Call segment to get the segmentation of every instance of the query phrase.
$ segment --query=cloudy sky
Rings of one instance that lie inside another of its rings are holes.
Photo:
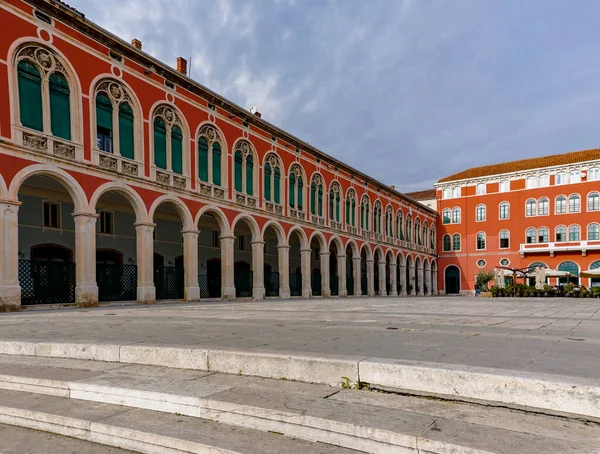
[[[128,41],[134,37],[142,40],[145,51],[173,66],[178,55],[192,60],[192,78],[244,107],[257,106],[263,118],[383,182],[407,191],[429,188],[437,179],[468,167],[600,146],[600,2],[591,0],[269,0],[67,0],[88,18]]]

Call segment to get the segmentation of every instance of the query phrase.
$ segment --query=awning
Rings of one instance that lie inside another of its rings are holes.
[[[589,278],[600,278],[600,268],[596,268],[594,269],[586,270],[581,272],[580,275],[580,277]]]

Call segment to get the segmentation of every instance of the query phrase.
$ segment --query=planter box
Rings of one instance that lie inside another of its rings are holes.
[[[490,292],[481,292],[480,295],[482,297],[490,297],[490,298],[492,297],[492,293]]]

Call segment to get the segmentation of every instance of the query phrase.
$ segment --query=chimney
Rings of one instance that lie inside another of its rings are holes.
[[[395,185],[390,185],[390,188],[393,190],[395,190]]]
[[[131,40],[131,45],[140,50],[142,50],[142,42],[139,40],[135,38]]]
[[[177,65],[177,71],[185,75],[187,75],[187,60],[182,57],[178,57],[176,61]]]
[[[262,116],[262,114],[258,111],[257,110],[254,114],[256,117],[261,118]]]

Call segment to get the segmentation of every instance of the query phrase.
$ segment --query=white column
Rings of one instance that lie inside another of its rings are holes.
[[[331,297],[330,280],[330,254],[327,250],[327,252],[320,252],[320,261],[321,283],[321,297]]]
[[[153,236],[155,223],[135,223],[136,233],[136,251],[137,273],[137,303],[150,304],[156,302],[156,294],[154,282],[154,272],[153,247],[154,243]]]
[[[411,265],[410,267],[409,265],[409,281],[408,286],[412,286],[411,295],[411,296],[416,294],[415,281],[415,265]]]
[[[432,276],[432,294],[434,295],[438,295],[437,269],[436,270],[431,272]]]
[[[338,284],[338,293],[340,297],[348,297],[347,287],[346,264],[346,260],[347,258],[345,254],[337,255]]]
[[[290,279],[289,256],[290,246],[286,244],[278,246],[278,256],[279,278],[279,298],[286,299],[290,298],[290,284],[289,277]]]
[[[407,296],[407,292],[406,271],[406,265],[400,265],[400,281],[401,289],[400,296]]]
[[[75,300],[76,304],[82,307],[90,307],[98,305],[98,287],[96,281],[96,221],[99,216],[95,213],[73,213],[75,224],[75,253],[76,275]]]
[[[378,263],[379,271],[379,295],[382,296],[387,296],[386,279],[386,261],[382,261]]]
[[[21,203],[17,201],[0,201],[0,312],[7,311],[16,311],[20,310],[21,304],[21,288],[19,284],[18,271],[19,257],[18,244],[18,211]]]
[[[307,249],[300,249],[301,259],[302,289],[302,298],[312,298],[311,279],[311,249],[309,248]]]
[[[366,260],[367,268],[367,294],[370,298],[371,297],[375,296],[374,279],[374,260],[372,259],[368,259]]]
[[[191,230],[187,231],[182,231],[184,255],[184,297],[185,301],[200,301],[200,291],[198,279],[198,241],[199,231],[195,230]]]
[[[423,268],[416,268],[416,272],[418,275],[418,279],[415,279],[418,283],[416,291],[417,296],[423,296],[424,292],[423,291]]]
[[[431,283],[431,271],[427,269],[426,269],[424,273],[425,275],[425,285],[427,289],[427,290],[425,293],[426,296],[431,296],[432,292]]]
[[[390,296],[398,296],[397,287],[397,264],[394,263],[390,263]]]
[[[362,296],[361,279],[361,258],[357,257],[352,259],[353,267],[354,290],[354,296]]]
[[[252,261],[253,283],[253,297],[257,300],[263,300],[265,296],[264,275],[264,241],[252,241]]]
[[[221,254],[221,275],[222,287],[221,291],[222,299],[227,300],[234,300],[236,297],[236,292],[234,280],[234,246],[235,236],[220,236]]]

